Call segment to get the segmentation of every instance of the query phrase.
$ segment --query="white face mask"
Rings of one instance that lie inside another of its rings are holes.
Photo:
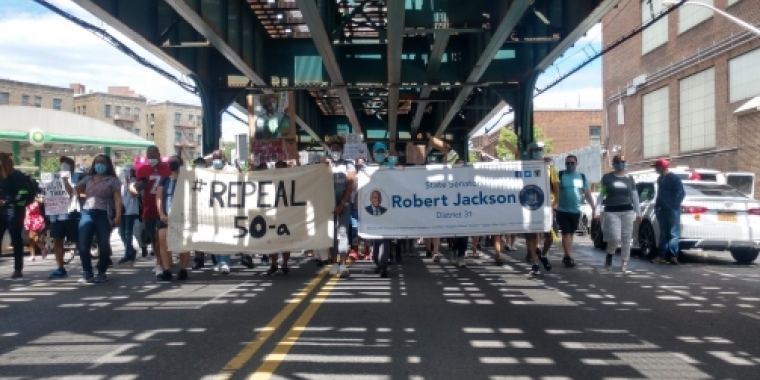
[[[155,166],[158,165],[159,161],[158,159],[149,159],[148,161],[151,166]]]
[[[60,171],[65,172],[69,172],[71,169],[69,165],[70,164],[62,163],[60,167]]]
[[[336,161],[341,159],[342,156],[342,152],[338,151],[335,151],[331,152],[331,158]]]

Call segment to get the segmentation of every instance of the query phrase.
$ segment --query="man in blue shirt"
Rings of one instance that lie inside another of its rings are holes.
[[[584,174],[576,170],[578,162],[576,155],[568,155],[565,159],[565,170],[559,172],[559,195],[557,204],[555,206],[557,223],[561,231],[562,237],[562,243],[564,254],[563,262],[567,266],[572,266],[573,261],[572,257],[573,239],[578,226],[581,215],[581,196],[584,196],[589,204],[594,210],[594,204],[589,187]]]
[[[671,264],[678,265],[677,255],[679,251],[680,231],[680,218],[681,204],[685,196],[685,193],[681,179],[676,175],[669,171],[669,161],[663,158],[656,161],[653,165],[655,169],[660,175],[657,181],[658,188],[656,194],[655,209],[656,219],[659,225],[659,256],[652,260],[653,263],[660,263],[666,260],[668,252],[671,256]]]

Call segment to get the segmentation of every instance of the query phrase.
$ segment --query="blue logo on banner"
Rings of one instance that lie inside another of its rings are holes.
[[[515,177],[518,178],[522,177],[522,172],[520,171],[515,171]]]
[[[530,170],[526,170],[525,172],[524,170],[524,176],[525,178],[529,178],[532,177],[532,174]]]
[[[520,204],[524,207],[532,211],[534,211],[540,208],[544,205],[545,196],[541,188],[535,185],[528,185],[523,188],[520,193],[519,198]]]

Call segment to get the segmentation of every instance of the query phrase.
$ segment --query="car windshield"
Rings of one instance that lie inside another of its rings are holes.
[[[727,185],[719,185],[695,184],[684,184],[684,188],[686,196],[703,196],[726,197],[734,197],[745,198],[747,197],[732,187]]]

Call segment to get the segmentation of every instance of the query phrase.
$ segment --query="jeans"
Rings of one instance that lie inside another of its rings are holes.
[[[10,209],[0,210],[0,238],[0,244],[1,244],[7,230],[9,234],[13,248],[14,264],[14,269],[18,271],[24,270],[23,269],[24,247],[22,234],[23,230],[23,222],[25,215],[25,209],[17,206],[14,211],[13,207]]]
[[[664,260],[669,252],[673,257],[677,257],[679,251],[680,229],[680,210],[661,209],[656,212],[656,216],[659,226],[659,256]]]
[[[134,231],[135,223],[139,215],[126,215],[121,218],[121,223],[118,230],[119,235],[124,245],[124,258],[132,260],[135,259],[136,254],[133,245]]]
[[[390,256],[391,239],[374,239],[370,240],[372,248],[372,259],[378,267],[386,267]]]
[[[457,257],[459,258],[463,258],[466,254],[466,250],[468,245],[468,241],[469,237],[465,236],[463,237],[458,237],[454,238],[457,252]]]
[[[88,277],[93,275],[92,259],[90,249],[92,245],[87,242],[92,242],[95,235],[97,234],[97,241],[99,250],[98,273],[102,275],[106,273],[112,252],[110,242],[110,238],[112,230],[111,221],[109,220],[107,211],[94,209],[92,210],[82,210],[79,225],[79,244],[78,248],[84,277]]]

